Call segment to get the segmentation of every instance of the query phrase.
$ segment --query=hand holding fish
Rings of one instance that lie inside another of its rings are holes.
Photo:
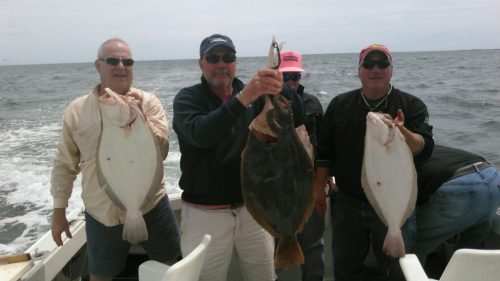
[[[240,93],[237,97],[244,106],[248,106],[260,96],[264,94],[277,95],[283,90],[283,75],[278,69],[280,62],[280,56],[279,51],[283,46],[284,42],[278,45],[274,36],[273,37],[269,50],[267,68],[258,71]]]
[[[398,109],[397,113],[397,117],[395,119],[395,125],[400,128],[400,127],[404,126],[404,120],[405,120],[403,111],[401,110],[403,109]]]
[[[264,94],[277,95],[282,91],[283,85],[283,78],[281,72],[277,70],[271,69],[263,69],[258,71],[244,88],[238,98],[245,106],[247,106],[252,103],[260,96]]]
[[[142,94],[134,91],[129,91],[126,95],[126,96],[131,97],[130,101],[136,104],[139,109],[143,108],[142,107],[142,102],[143,98]]]
[[[403,135],[407,144],[414,155],[421,151],[423,149],[424,143],[423,137],[419,134],[415,133],[411,131],[405,127],[405,118],[402,109],[398,109],[396,118],[392,119],[389,115],[385,114],[390,117],[388,118],[390,119],[392,124],[398,128]]]
[[[382,113],[382,120],[387,126],[392,127],[394,126],[399,128],[404,127],[404,115],[402,109],[398,109],[397,114],[397,115],[393,120],[392,116],[386,113]]]

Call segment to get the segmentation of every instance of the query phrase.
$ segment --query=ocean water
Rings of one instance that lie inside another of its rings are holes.
[[[69,64],[10,66],[0,66],[0,255],[19,253],[25,250],[50,228],[52,208],[52,199],[49,192],[51,168],[62,126],[62,117],[65,107],[76,97],[87,94],[99,80],[93,63]],[[430,122],[434,127],[434,141],[475,152],[483,156],[491,163],[500,168],[500,50],[472,50],[468,51],[457,51],[394,53],[394,72],[392,81],[394,86],[419,97],[427,104],[430,114]],[[304,55],[305,74],[302,80],[307,92],[318,96],[325,109],[333,96],[361,86],[357,75],[357,54],[347,54]],[[172,104],[175,94],[182,88],[198,82],[201,74],[196,60],[172,60],[168,61],[138,61],[134,67],[136,87],[155,93],[162,101],[170,123],[172,119]],[[169,156],[164,161],[168,193],[181,192],[177,185],[180,173],[179,168],[180,155],[176,136],[170,126],[171,139]],[[266,58],[262,57],[238,58],[238,77],[247,82],[255,71],[265,66]],[[80,196],[81,184],[78,176],[68,210],[82,207]]]

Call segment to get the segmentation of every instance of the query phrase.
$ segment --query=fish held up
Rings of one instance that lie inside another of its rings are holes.
[[[412,153],[399,129],[389,122],[383,113],[368,112],[366,119],[366,130],[361,180],[364,191],[371,205],[384,224],[389,228],[383,246],[384,252],[393,257],[401,257],[405,255],[405,248],[401,229],[407,218],[414,212],[417,194],[417,176],[414,164]]]
[[[130,243],[135,244],[148,239],[148,233],[141,209],[160,184],[163,177],[163,166],[159,147],[153,134],[145,118],[132,97],[117,94],[106,87],[106,95],[99,98],[102,126],[97,150],[96,171],[99,183],[114,204],[120,208],[125,214],[122,238]]]
[[[296,235],[301,232],[313,209],[313,181],[314,173],[313,169],[312,146],[309,141],[309,137],[303,125],[295,129],[291,101],[280,95],[274,96],[266,95],[264,109],[252,122],[246,146],[242,153],[241,175],[242,181],[242,192],[246,207],[255,220],[267,231],[272,235],[279,238],[275,256],[275,268],[289,268],[303,264],[304,258]],[[269,53],[269,67],[276,67],[276,42],[274,38]]]

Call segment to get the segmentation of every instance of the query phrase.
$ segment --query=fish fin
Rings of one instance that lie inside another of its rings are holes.
[[[403,257],[405,254],[405,248],[403,239],[401,231],[399,231],[395,234],[391,234],[391,233],[392,232],[388,231],[384,241],[383,248],[384,252],[393,257]]]
[[[275,255],[275,268],[291,268],[299,265],[304,263],[304,257],[296,236],[286,236],[280,238],[278,244]]]
[[[103,180],[104,183],[103,188],[105,192],[108,196],[111,201],[119,208],[122,210],[126,210],[126,208],[122,201],[119,198],[113,191],[110,185],[106,181],[104,176],[102,176]],[[98,171],[98,175],[101,174],[100,169]]]
[[[132,244],[136,244],[140,242],[148,240],[148,233],[146,225],[143,217],[140,211],[131,212],[133,211],[127,211],[127,213],[124,224],[123,229],[122,238]]]

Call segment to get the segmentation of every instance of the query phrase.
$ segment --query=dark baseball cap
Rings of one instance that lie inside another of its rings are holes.
[[[217,46],[224,46],[228,48],[235,53],[236,53],[235,47],[231,39],[228,37],[224,35],[218,34],[214,34],[210,36],[205,38],[201,43],[200,48],[200,57],[201,57],[212,49]]]

